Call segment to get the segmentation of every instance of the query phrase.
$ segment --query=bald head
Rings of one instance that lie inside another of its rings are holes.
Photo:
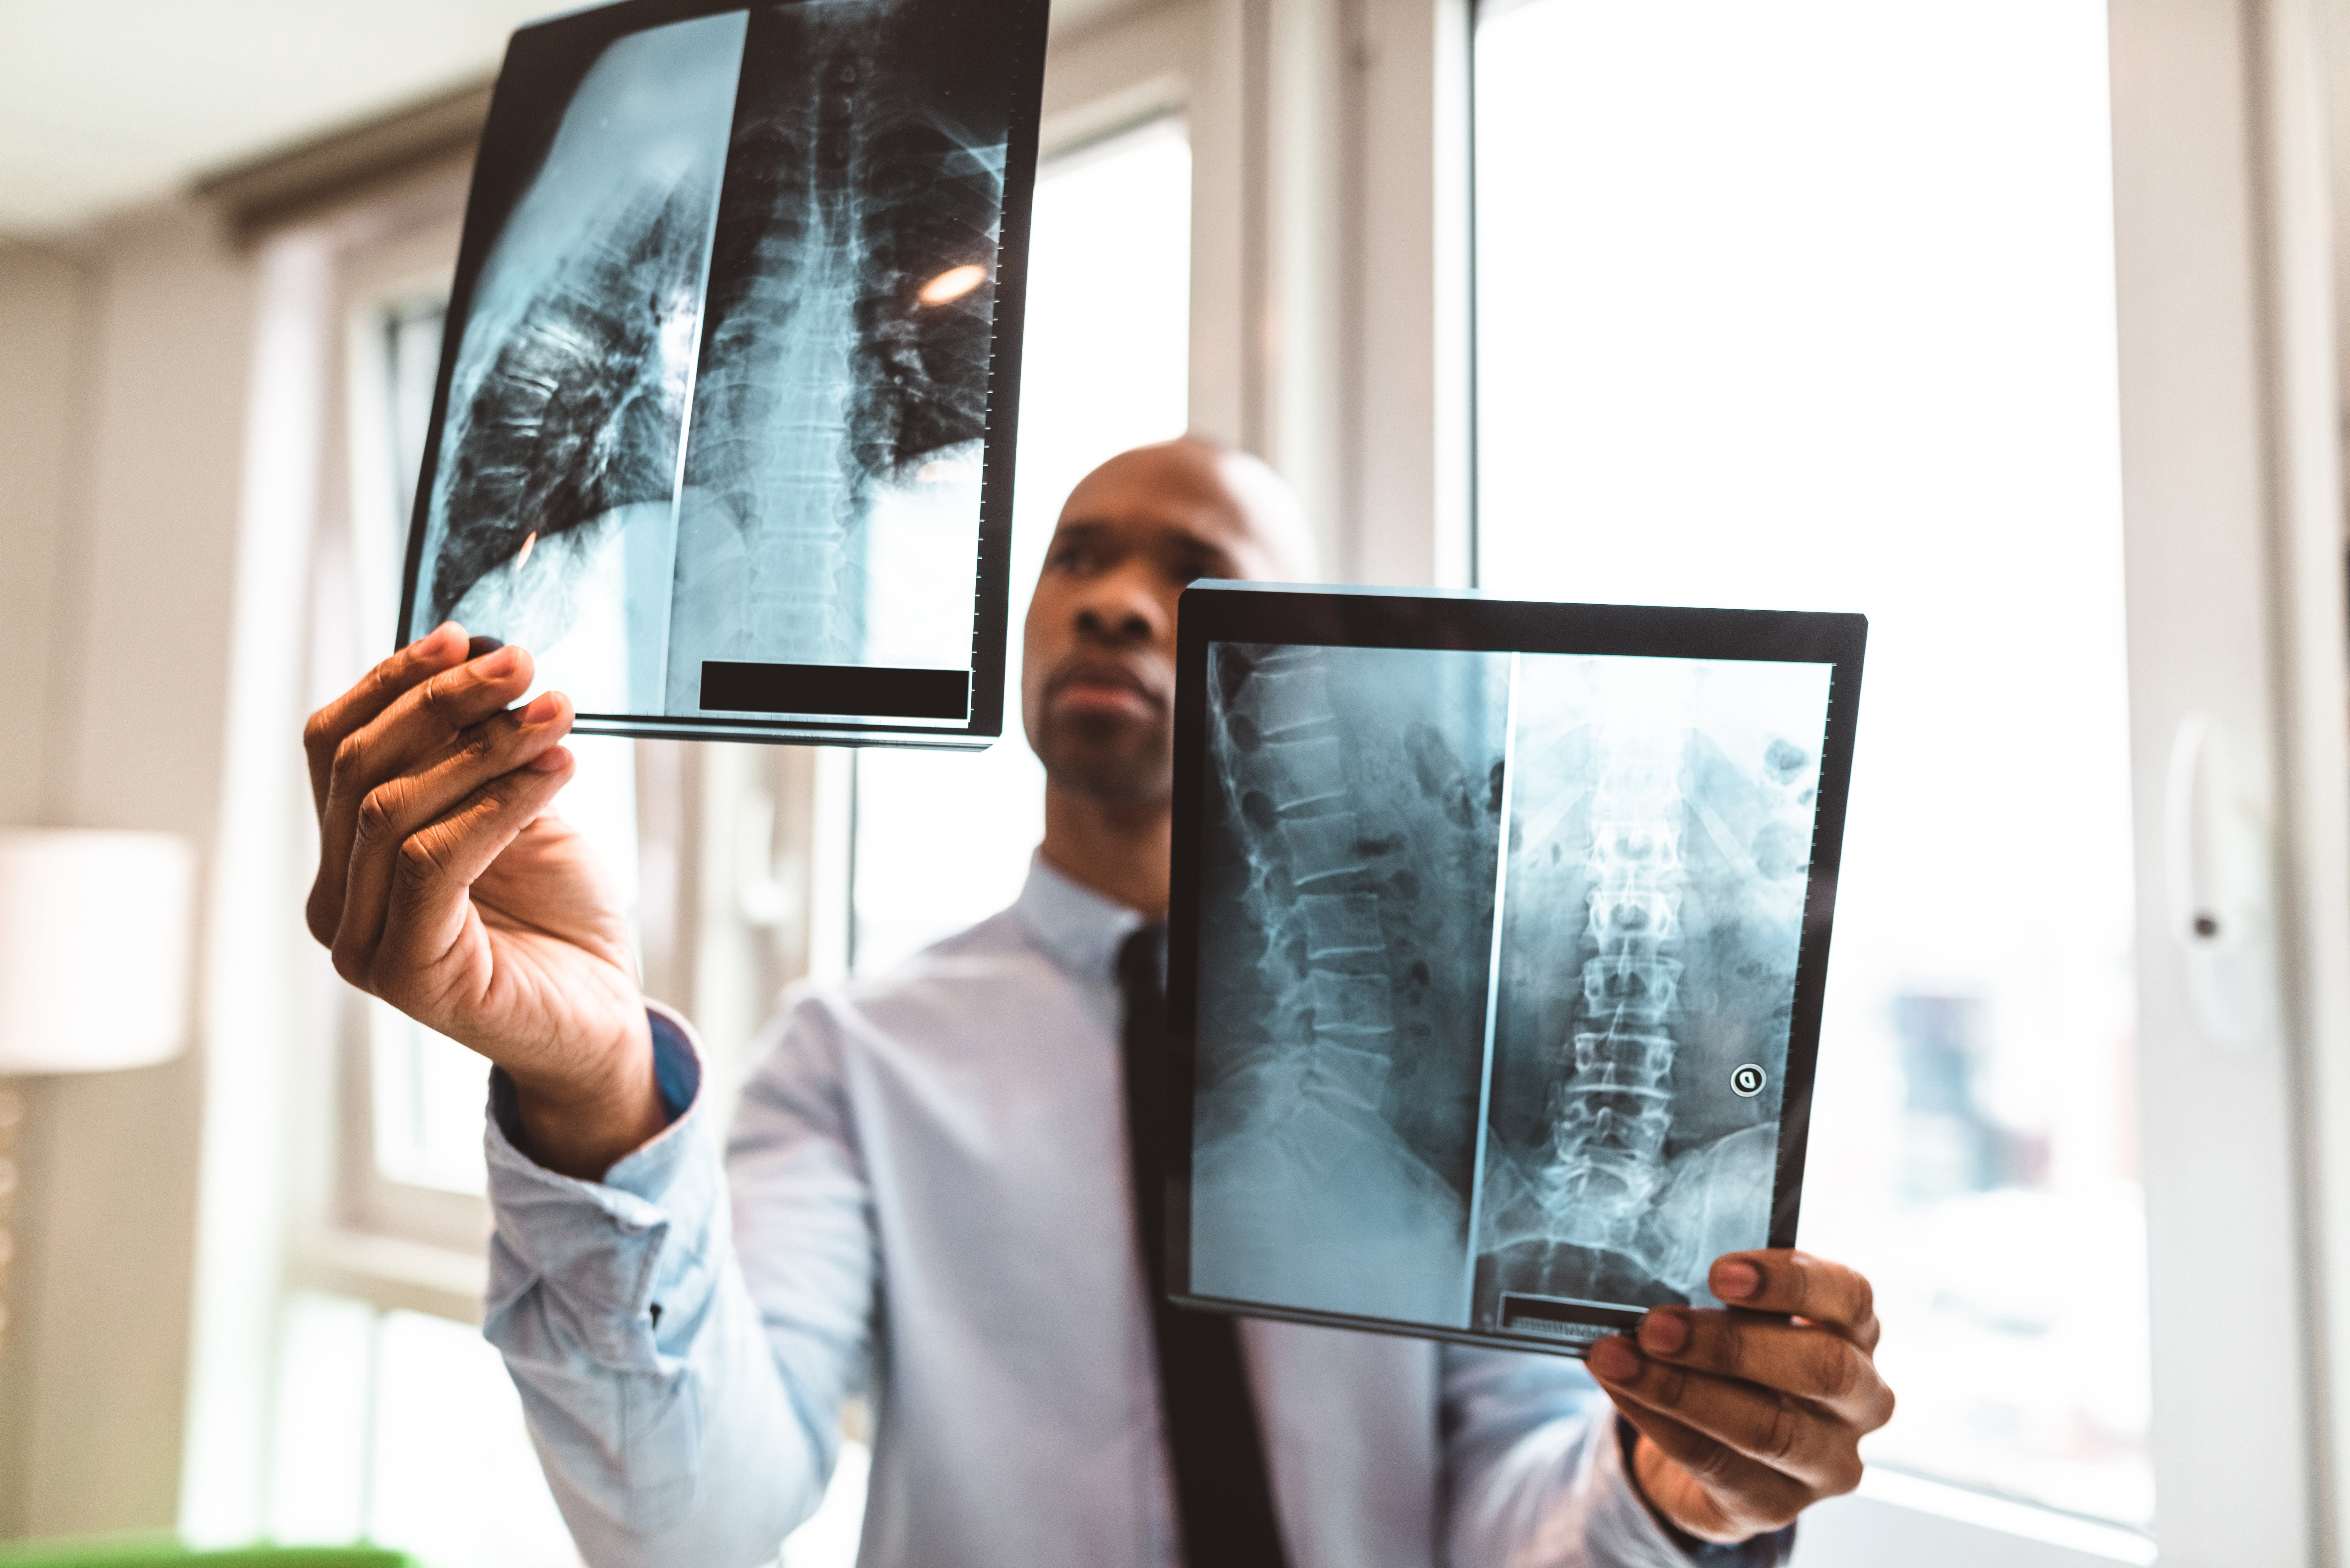
[[[1174,440],[1134,448],[1109,459],[1079,482],[1064,505],[1062,523],[1148,494],[1158,505],[1222,513],[1229,526],[1222,532],[1243,577],[1309,582],[1318,576],[1317,551],[1310,525],[1294,491],[1269,465],[1250,453],[1189,434]]]
[[[1113,806],[1164,803],[1171,793],[1171,732],[1177,599],[1187,584],[1202,577],[1310,580],[1316,575],[1312,535],[1295,495],[1272,470],[1255,458],[1196,438],[1137,448],[1106,462],[1077,484],[1062,510],[1026,618],[1022,694],[1026,732],[1055,791]]]

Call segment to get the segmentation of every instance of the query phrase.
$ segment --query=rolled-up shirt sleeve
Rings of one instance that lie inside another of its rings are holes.
[[[656,1009],[653,1034],[665,1099],[685,1101],[667,1130],[590,1183],[555,1174],[528,1158],[512,1137],[512,1086],[494,1076],[486,1140],[494,1231],[484,1331],[515,1378],[543,1467],[580,1552],[594,1568],[691,1563],[727,1568],[770,1560],[785,1534],[817,1507],[837,1455],[839,1403],[861,1374],[871,1289],[869,1224],[856,1192],[857,1160],[845,1144],[803,1149],[803,1168],[763,1172],[770,1185],[809,1174],[821,1197],[800,1207],[801,1234],[775,1241],[826,1262],[776,1298],[755,1301],[734,1249],[728,1181],[704,1115],[708,1100],[691,1030],[678,1016]],[[797,1086],[806,1104],[822,1106],[827,1087],[815,1072]]]
[[[1734,1568],[1773,1568],[1792,1547],[1793,1530],[1733,1547],[1704,1547],[1666,1528],[1642,1499],[1629,1476],[1613,1408],[1578,1364],[1554,1356],[1448,1346],[1443,1353],[1443,1428],[1451,1490],[1447,1546],[1452,1568],[1692,1568],[1693,1563]]]

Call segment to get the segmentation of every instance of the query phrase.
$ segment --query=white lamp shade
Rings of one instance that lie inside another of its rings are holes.
[[[84,1072],[147,1065],[171,1059],[186,1046],[196,851],[185,837],[162,834],[72,830],[0,830],[0,1075]]]

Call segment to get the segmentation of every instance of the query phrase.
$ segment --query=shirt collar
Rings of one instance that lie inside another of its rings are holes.
[[[1105,982],[1115,979],[1118,955],[1126,939],[1145,922],[1139,912],[1083,887],[1049,865],[1040,851],[1033,856],[1027,879],[1012,910],[1033,941],[1063,970],[1077,979]]]

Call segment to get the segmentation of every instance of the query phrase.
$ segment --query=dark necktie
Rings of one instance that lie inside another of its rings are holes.
[[[1161,969],[1164,927],[1148,924],[1127,940],[1118,955],[1118,978],[1124,1002],[1123,1044],[1131,1182],[1154,1333],[1160,1394],[1170,1452],[1186,1563],[1192,1568],[1283,1568],[1285,1558],[1270,1492],[1259,1425],[1232,1318],[1177,1308],[1167,1303],[1163,1166],[1168,1120],[1168,1036]]]

